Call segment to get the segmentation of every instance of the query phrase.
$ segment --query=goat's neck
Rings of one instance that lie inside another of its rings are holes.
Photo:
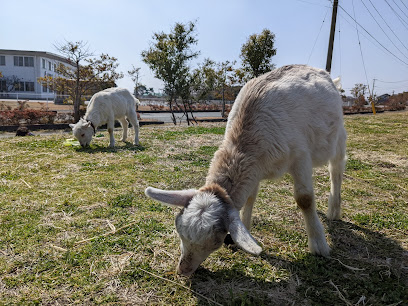
[[[256,189],[259,183],[261,174],[255,153],[250,151],[249,152],[241,150],[236,146],[228,145],[224,143],[215,154],[210,167],[206,182],[207,185],[212,184],[218,184],[226,190],[232,201],[235,207],[239,210],[243,207],[249,197]]]
[[[100,115],[94,112],[90,112],[85,114],[85,119],[92,122],[95,127],[98,127],[103,124],[102,123],[101,120]]]

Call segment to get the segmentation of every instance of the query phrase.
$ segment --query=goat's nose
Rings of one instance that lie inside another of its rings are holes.
[[[194,270],[191,268],[181,268],[179,265],[177,269],[178,274],[185,276],[191,276],[189,275],[193,274]]]

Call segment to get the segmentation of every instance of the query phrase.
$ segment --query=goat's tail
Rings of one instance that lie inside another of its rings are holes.
[[[341,81],[341,77],[336,77],[338,78],[333,79],[333,82],[335,86],[337,89],[338,90],[340,91],[342,88]]]

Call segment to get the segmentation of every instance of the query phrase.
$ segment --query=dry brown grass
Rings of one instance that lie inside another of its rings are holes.
[[[259,257],[249,255],[233,247],[223,247],[205,261],[191,279],[176,276],[175,266],[179,256],[179,241],[173,225],[176,211],[145,198],[143,191],[146,186],[174,189],[199,187],[203,184],[212,155],[222,140],[224,123],[202,124],[198,127],[173,126],[141,128],[139,147],[119,143],[116,149],[107,149],[108,137],[96,138],[90,150],[62,146],[67,134],[3,139],[0,148],[0,304],[116,304],[193,305],[198,304],[255,305],[364,304],[377,305],[402,304],[407,300],[408,270],[408,202],[407,158],[408,154],[408,113],[386,113],[376,116],[346,116],[349,158],[342,191],[344,212],[343,221],[329,222],[324,216],[329,188],[327,168],[315,169],[315,188],[317,204],[333,251],[330,259],[311,256],[308,252],[302,216],[293,199],[291,178],[287,175],[277,182],[262,182],[254,213],[253,234],[265,250]]]

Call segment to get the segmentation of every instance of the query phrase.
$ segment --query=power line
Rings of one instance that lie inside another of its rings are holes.
[[[408,66],[408,63],[404,61],[394,54],[389,50],[382,44],[371,34],[360,24],[356,21],[356,19],[351,16],[340,4],[339,6],[354,22],[360,27],[373,39],[384,49],[390,54],[401,62]]]
[[[393,0],[394,3],[407,18],[408,18],[408,15],[399,7],[397,3]]]
[[[383,52],[383,53],[388,55],[388,54],[385,50],[381,48],[382,47],[374,42],[371,37],[367,36],[364,32],[360,32],[360,35],[363,37],[375,47],[379,50]],[[353,28],[355,28],[355,24],[353,25],[347,18],[343,16],[342,12],[339,12],[339,16]]]
[[[309,62],[315,47],[318,39],[319,37],[323,26],[328,13],[329,9],[327,9],[325,15],[323,19],[323,21],[320,27],[318,34],[316,38],[313,46],[308,59],[307,64],[309,64]]]
[[[404,5],[407,10],[408,10],[408,8],[403,1],[404,0],[400,0],[403,5]]]
[[[370,91],[368,80],[367,73],[365,65],[364,58],[363,54],[360,40],[359,33],[357,25],[357,21],[354,19],[356,23],[355,27],[356,29],[357,35],[359,46],[362,62],[366,79],[368,89],[369,93]],[[353,11],[354,17],[355,19],[355,11],[354,4],[354,0],[352,0]]]
[[[391,9],[395,14],[401,22],[406,29],[408,30],[408,26],[407,28],[406,23],[401,17],[388,2],[387,0],[384,0]]]
[[[407,60],[408,58],[396,45],[391,39],[378,22],[376,18],[373,15],[366,5],[363,0],[361,0],[362,3],[369,13],[374,20],[380,28],[384,34],[394,46]],[[382,19],[382,16],[381,17]]]
[[[373,46],[377,47],[377,48],[385,53],[384,50],[381,49],[380,46],[379,46],[372,41],[371,38],[362,32],[360,32],[360,36],[361,35],[371,43],[372,43]],[[339,14],[341,18],[345,21],[353,28],[355,28],[355,25],[351,24],[351,22],[343,16],[342,12],[339,13],[341,14]]]
[[[322,3],[316,3],[308,1],[302,0],[296,0],[296,1],[305,3],[313,5],[317,5],[318,6],[330,8],[329,6],[321,4]]]
[[[377,79],[378,82],[387,83],[401,83],[408,82],[408,80],[396,81],[385,81],[379,80]]]
[[[404,48],[408,50],[408,49],[405,45],[399,38],[388,24],[384,18],[382,16],[374,5],[371,0],[369,0],[369,1],[374,8],[378,14],[382,19],[387,26],[394,35],[398,40],[404,47]]]
[[[338,27],[338,46],[339,58],[340,64],[339,63],[340,70],[339,68],[340,72],[340,76],[342,76],[342,66],[341,49],[341,29],[340,31],[341,27],[340,20],[339,18]]]

